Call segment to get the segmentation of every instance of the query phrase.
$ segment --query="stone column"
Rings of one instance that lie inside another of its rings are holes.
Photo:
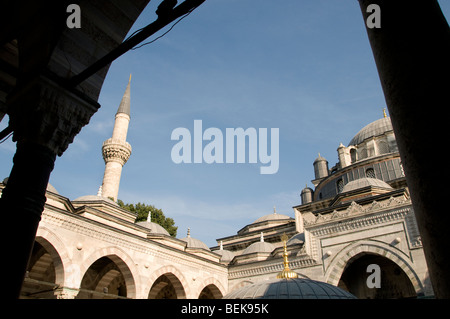
[[[450,29],[436,0],[359,0],[365,24],[372,12],[367,12],[368,5],[377,4],[381,11],[381,28],[372,28],[366,27],[394,130],[423,244],[431,281],[437,298],[450,298],[450,236],[449,227],[450,219],[445,198],[450,192],[447,168],[436,165],[436,156],[444,156],[447,152],[447,144],[449,136],[447,114],[450,103]]]
[[[75,91],[71,92],[49,79],[41,76],[16,89],[8,98],[7,105],[10,120],[9,124],[14,131],[13,141],[17,142],[17,149],[13,160],[14,164],[6,186],[3,191],[0,201],[0,209],[3,229],[1,235],[5,260],[1,263],[5,281],[3,291],[4,297],[15,298],[19,296],[29,258],[31,254],[37,230],[46,199],[45,194],[50,175],[57,155],[62,155],[82,127],[88,123],[90,118],[99,108],[99,104]]]

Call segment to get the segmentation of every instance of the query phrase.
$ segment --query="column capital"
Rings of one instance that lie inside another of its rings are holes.
[[[79,133],[82,127],[89,123],[91,116],[97,111],[100,106],[97,102],[89,98],[79,91],[67,89],[56,82],[42,75],[22,86],[15,89],[8,98],[7,104],[7,108],[10,120],[9,124],[12,128],[14,132],[13,137],[13,141],[22,142],[31,142],[45,146],[59,156],[66,150],[69,144],[73,142],[74,137]]]

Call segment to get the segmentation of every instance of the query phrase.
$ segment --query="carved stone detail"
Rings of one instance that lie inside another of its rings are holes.
[[[82,127],[89,123],[91,116],[97,111],[100,106],[97,102],[91,99],[79,92],[69,90],[60,86],[55,82],[43,76],[41,76],[28,85],[20,88],[8,97],[7,106],[10,119],[9,125],[14,129],[13,141],[31,141],[44,146],[53,151],[56,155],[61,156],[73,139],[80,131]]]
[[[132,149],[130,144],[128,142],[124,142],[110,138],[103,142],[102,151],[103,158],[105,163],[111,161],[115,161],[119,162],[122,166],[127,162],[131,154]]]

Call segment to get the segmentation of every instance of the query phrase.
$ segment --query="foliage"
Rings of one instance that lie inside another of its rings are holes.
[[[176,237],[177,233],[177,226],[173,226],[175,225],[174,219],[166,217],[161,209],[156,208],[152,205],[147,205],[143,203],[138,202],[137,204],[125,204],[120,198],[117,202],[119,206],[131,212],[137,213],[136,222],[143,221],[147,221],[148,213],[151,212],[151,221],[160,225],[167,230],[172,237]]]

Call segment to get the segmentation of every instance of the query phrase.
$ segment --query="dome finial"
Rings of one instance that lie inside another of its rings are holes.
[[[384,118],[387,118],[386,109],[387,108],[383,108],[383,114]]]
[[[102,186],[101,184],[98,190],[97,196],[100,196],[101,198],[102,194]]]
[[[264,242],[264,238],[263,233],[262,231],[260,234],[260,242]]]
[[[188,228],[187,232],[187,236],[189,239],[190,235],[190,228]]]
[[[220,249],[222,252],[223,248],[223,241],[220,241]]]
[[[284,267],[284,270],[277,274],[277,278],[280,279],[285,279],[298,278],[298,274],[290,269],[289,266],[288,256],[287,247],[287,243],[288,237],[284,232],[281,238],[284,244],[283,261]]]
[[[276,206],[273,207],[274,211],[274,214],[277,214],[276,210]]]
[[[148,214],[147,218],[147,222],[151,222],[151,211],[149,211]]]

